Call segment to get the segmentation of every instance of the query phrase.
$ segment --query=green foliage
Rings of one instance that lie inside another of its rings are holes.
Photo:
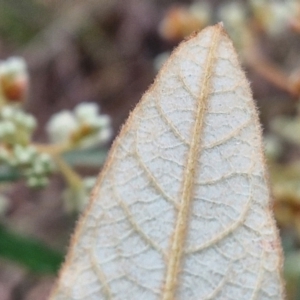
[[[53,250],[44,244],[34,239],[25,237],[12,232],[6,228],[2,225],[0,225],[0,257],[8,259],[18,263],[22,265],[31,271],[41,273],[56,273],[60,266],[63,261],[63,254]]]

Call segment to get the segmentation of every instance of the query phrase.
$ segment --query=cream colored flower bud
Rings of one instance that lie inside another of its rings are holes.
[[[56,143],[65,143],[69,141],[72,133],[77,129],[79,125],[76,119],[73,114],[69,111],[65,110],[58,113],[52,116],[52,117],[48,123],[46,128],[51,142]]]

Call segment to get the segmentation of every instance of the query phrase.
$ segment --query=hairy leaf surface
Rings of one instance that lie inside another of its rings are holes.
[[[78,224],[67,259],[51,299],[126,299],[161,300],[238,299],[284,299],[280,275],[281,261],[281,251],[276,228],[270,208],[270,196],[267,184],[261,141],[261,134],[256,111],[248,83],[240,67],[231,42],[224,31],[221,24],[208,28],[184,42],[176,49],[159,74],[155,82],[132,113],[113,146],[108,160],[92,196],[90,205]]]

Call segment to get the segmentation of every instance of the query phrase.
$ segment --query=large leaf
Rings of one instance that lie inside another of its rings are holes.
[[[201,32],[180,45],[174,52],[159,74],[155,82],[132,113],[112,148],[108,160],[92,196],[90,205],[78,224],[67,259],[51,299],[144,299],[182,300],[199,299],[283,299],[283,291],[280,274],[281,263],[281,250],[278,239],[278,235],[270,209],[269,192],[266,182],[266,173],[262,151],[260,127],[248,83],[240,67],[231,42],[223,30],[221,24]]]

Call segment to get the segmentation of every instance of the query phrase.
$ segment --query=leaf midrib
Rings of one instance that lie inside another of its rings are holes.
[[[167,264],[167,269],[165,277],[165,282],[163,290],[162,300],[174,300],[177,288],[179,271],[186,239],[189,215],[191,203],[194,191],[194,180],[198,171],[197,167],[199,159],[201,135],[202,134],[205,115],[207,108],[208,99],[211,87],[211,78],[217,57],[216,52],[223,27],[220,23],[213,33],[212,40],[208,52],[203,73],[204,76],[202,80],[200,94],[197,100],[197,105],[195,115],[195,122],[192,131],[190,147],[187,157],[187,161],[185,165],[181,197],[181,201],[177,217],[170,250],[170,255]]]

